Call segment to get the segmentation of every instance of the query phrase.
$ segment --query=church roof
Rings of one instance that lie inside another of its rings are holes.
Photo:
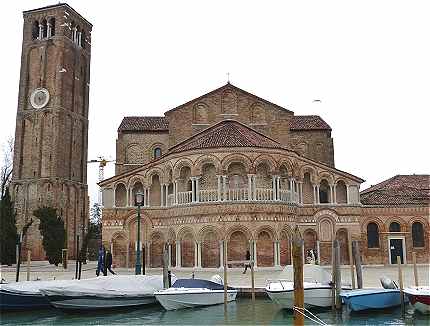
[[[284,148],[281,144],[257,131],[237,121],[231,120],[224,120],[214,125],[174,146],[169,149],[169,153],[181,152],[186,150],[210,148],[227,147],[248,147],[271,148],[279,149]]]
[[[278,108],[279,109],[292,113],[294,113],[293,112],[281,106],[267,100],[255,95],[255,94],[248,92],[228,82],[228,83],[216,89],[202,95],[178,106],[167,111],[166,113],[168,113],[172,111],[174,111],[196,101],[198,101],[205,97],[206,97],[218,92],[222,92],[225,89],[233,89],[247,95],[251,96],[260,101],[268,104]]]
[[[124,117],[118,129],[118,132],[129,131],[168,131],[169,126],[167,118],[163,117],[147,116],[132,116],[128,117]]]
[[[305,130],[332,130],[330,126],[319,116],[315,115],[299,115],[297,116],[293,116],[293,118],[290,123],[290,130],[296,131]]]
[[[131,116],[129,117],[124,117],[118,129],[118,132],[129,131],[168,131],[169,125],[167,117],[141,116]],[[294,131],[307,130],[330,130],[331,132],[331,128],[321,117],[314,115],[307,115],[305,116],[294,116],[290,124],[290,129]]]
[[[360,193],[361,203],[365,205],[429,205],[430,201],[430,175],[417,175],[397,175],[378,184],[370,187]]]

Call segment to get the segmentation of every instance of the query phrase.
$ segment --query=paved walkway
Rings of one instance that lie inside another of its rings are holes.
[[[73,279],[75,275],[75,266],[74,261],[69,261],[69,265],[67,271],[60,267],[57,268],[45,261],[40,261],[31,263],[30,280],[40,279],[44,280],[61,279]],[[386,276],[394,280],[398,280],[398,271],[397,266],[374,266],[368,265],[363,267],[363,273],[364,287],[380,287],[379,277]],[[231,286],[240,287],[251,287],[251,274],[249,269],[244,276],[243,269],[237,268],[228,269],[228,282]],[[214,274],[218,274],[223,278],[223,271],[219,269],[209,269],[204,271],[191,269],[185,269],[177,270],[173,268],[172,271],[177,277],[184,278],[190,278],[194,270],[195,278],[210,279]],[[275,279],[280,278],[281,271],[270,269],[257,269],[255,272],[255,286],[258,288],[264,288],[267,279]],[[430,265],[418,265],[419,285],[429,285],[429,277]],[[1,266],[0,277],[10,282],[15,282],[15,266]],[[404,286],[414,285],[413,265],[407,265],[403,267]],[[90,262],[82,266],[82,278],[88,278],[95,277],[96,262]],[[351,283],[350,270],[349,266],[342,266],[342,282]],[[134,274],[134,269],[117,268],[113,270],[121,275]],[[20,281],[25,281],[27,276],[26,269],[26,265],[21,265],[20,276]],[[146,269],[147,275],[160,274],[163,270],[159,268]],[[331,266],[323,266],[327,271],[331,273]]]

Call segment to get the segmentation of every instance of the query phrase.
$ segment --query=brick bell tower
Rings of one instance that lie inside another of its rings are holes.
[[[42,206],[55,207],[65,223],[69,253],[69,257],[74,257],[76,248],[76,236],[81,233],[88,220],[87,162],[88,136],[88,105],[90,73],[91,35],[92,24],[67,4],[58,4],[23,12],[24,21],[19,93],[16,123],[13,174],[11,191],[15,204],[19,232],[25,223],[33,217],[34,221],[24,241],[25,246],[32,251],[32,259],[45,259],[38,227],[39,221],[32,215],[32,211]]]

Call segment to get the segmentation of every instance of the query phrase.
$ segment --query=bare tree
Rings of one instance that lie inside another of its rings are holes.
[[[12,177],[13,163],[14,137],[10,136],[3,145],[2,152],[2,156],[3,156],[0,167],[0,183],[1,197],[2,199],[10,182]]]

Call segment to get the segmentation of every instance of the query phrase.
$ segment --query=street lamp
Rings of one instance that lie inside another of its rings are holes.
[[[141,219],[140,208],[143,203],[143,197],[144,197],[143,193],[139,192],[138,191],[135,195],[135,202],[137,206],[137,224],[138,222],[137,229],[137,244],[136,257],[135,270],[135,274],[137,275],[141,274],[142,265],[141,264],[141,254],[140,229]]]

